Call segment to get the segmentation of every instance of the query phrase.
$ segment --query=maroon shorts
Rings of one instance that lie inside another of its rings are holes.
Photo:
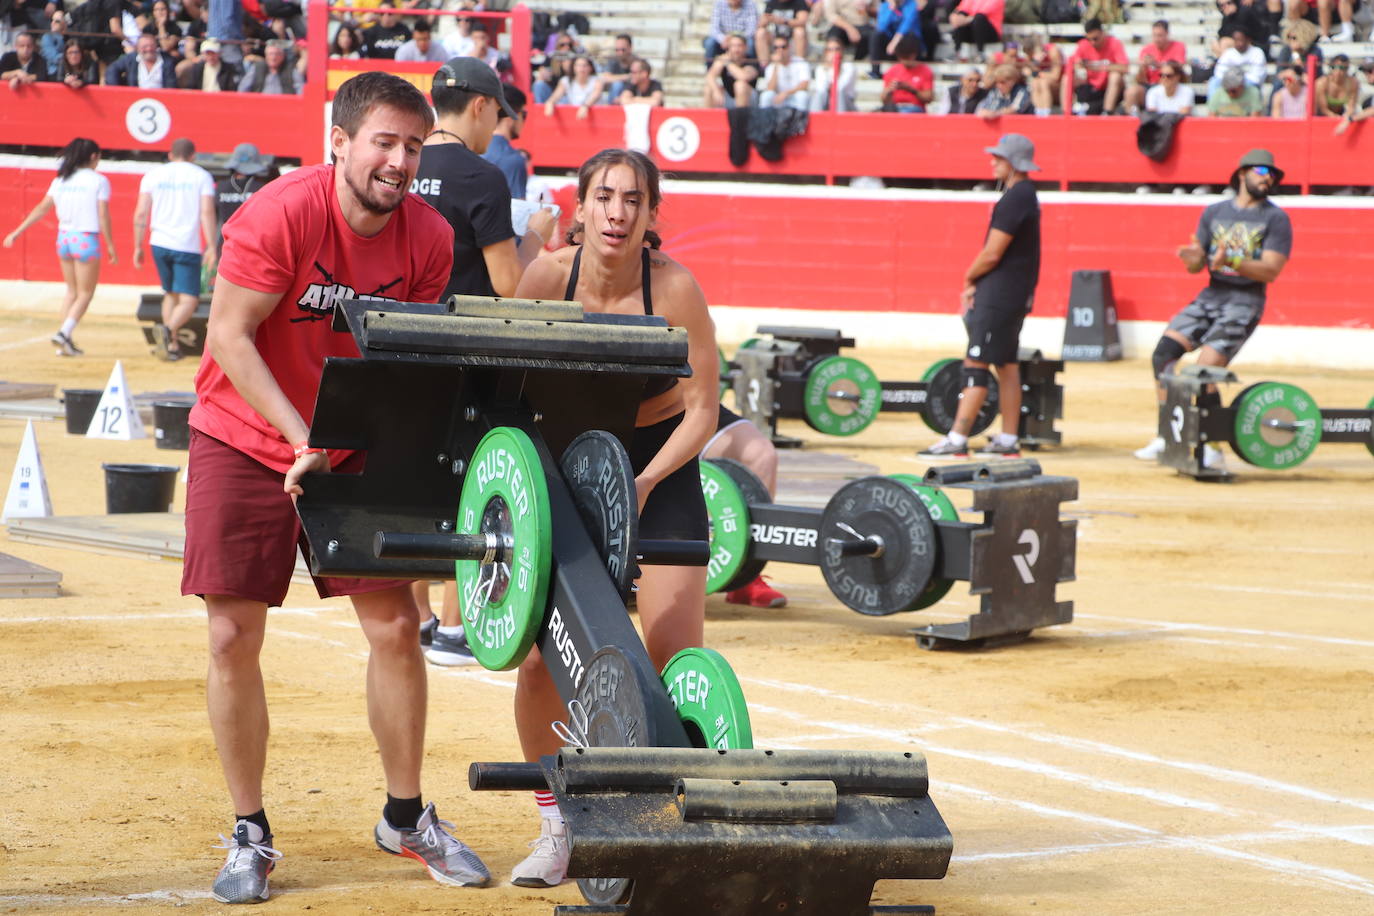
[[[186,532],[182,595],[221,595],[263,602],[279,607],[287,593],[296,562],[297,545],[307,559],[311,555],[290,495],[283,491],[284,474],[267,467],[230,446],[193,428],[191,432],[185,520]],[[406,580],[312,577],[320,597],[344,596],[383,590],[405,584]],[[337,472],[360,472],[366,455],[357,452],[336,467]]]

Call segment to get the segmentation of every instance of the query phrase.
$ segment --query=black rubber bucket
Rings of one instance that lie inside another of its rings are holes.
[[[103,394],[103,389],[63,389],[63,399],[65,407],[66,430],[69,435],[85,435]]]
[[[136,464],[107,464],[101,464],[105,472],[107,514],[134,513],[160,513],[170,511],[175,492],[177,476],[181,468],[175,466]]]
[[[194,401],[157,401],[152,404],[156,447],[160,449],[181,450],[189,450],[189,434],[188,417]]]

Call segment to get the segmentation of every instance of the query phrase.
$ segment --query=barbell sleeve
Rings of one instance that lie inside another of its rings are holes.
[[[707,540],[641,539],[637,545],[637,559],[640,564],[649,565],[708,566],[710,559],[710,548]]]
[[[470,789],[474,791],[487,790],[530,790],[545,791],[549,788],[539,764],[534,762],[472,762],[469,767],[468,777]]]
[[[502,543],[502,538],[493,533],[473,534],[424,534],[377,531],[373,539],[373,552],[378,559],[413,559],[476,560],[483,563],[491,563],[512,545]]]
[[[881,538],[873,536],[858,538],[827,538],[826,543],[826,550],[838,550],[842,556],[869,556],[876,557],[881,556],[885,545]]]

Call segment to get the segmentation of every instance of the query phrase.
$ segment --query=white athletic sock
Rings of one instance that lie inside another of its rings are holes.
[[[964,446],[968,441],[968,437],[952,431],[946,435],[949,441],[956,446]]]
[[[440,625],[436,628],[438,633],[450,638],[457,638],[461,636],[464,631],[462,626],[447,627]]]
[[[563,817],[552,792],[535,791],[534,794],[541,818],[551,820],[562,821]]]
[[[995,436],[994,443],[999,446],[1012,446],[1016,445],[1018,441],[1018,437],[1013,434],[1003,433],[999,433]]]
[[[69,338],[77,323],[76,319],[69,318],[63,321],[60,331],[63,335]]]

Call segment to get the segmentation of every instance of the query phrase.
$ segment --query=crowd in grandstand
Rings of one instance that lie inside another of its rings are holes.
[[[1374,58],[1352,60],[1326,43],[1358,40],[1360,0],[1219,0],[1216,35],[1190,48],[1172,37],[1167,20],[1153,22],[1151,38],[1131,54],[1111,29],[1131,12],[1118,0],[723,0],[712,0],[700,100],[707,107],[787,107],[810,111],[875,109],[903,113],[1031,114],[1128,115],[1148,114],[1341,118],[1338,131],[1372,113]],[[306,76],[306,26],[301,3],[276,0],[8,0],[0,10],[0,77],[15,87],[35,81],[60,81],[76,89],[92,84],[283,94],[300,92]],[[593,37],[590,21],[579,12],[555,13],[538,3],[533,32],[531,100],[549,113],[568,105],[582,118],[596,105],[663,105],[666,91],[629,33]],[[483,10],[478,0],[358,0],[367,13],[331,11],[327,41],[329,57],[439,63],[456,56],[482,58],[508,85],[516,80],[509,56],[492,37],[500,26],[461,12]],[[1057,24],[1082,22],[1081,38],[1059,44],[1066,31],[1037,28],[1045,18]],[[406,15],[431,6],[460,13],[442,17]],[[864,80],[880,81],[878,93],[861,91]]]

